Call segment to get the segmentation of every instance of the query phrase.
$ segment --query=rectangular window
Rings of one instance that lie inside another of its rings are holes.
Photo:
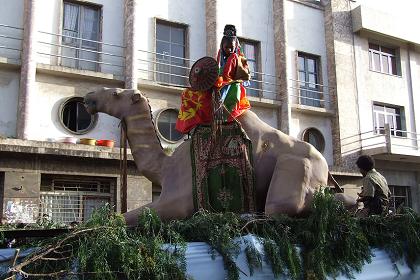
[[[108,203],[113,206],[114,199],[115,179],[102,177],[76,176],[66,176],[42,174],[41,179],[40,202],[40,218],[47,219],[55,222],[62,223],[81,222],[89,219],[95,209]]]
[[[390,191],[391,195],[389,203],[389,208],[395,212],[395,210],[402,206],[405,207],[411,207],[411,196],[410,187],[406,186],[389,186]]]
[[[297,64],[298,72],[299,94],[299,98],[300,104],[317,107],[321,107],[321,101],[322,93],[321,88],[319,82],[319,64],[320,64],[318,56],[311,55],[299,52],[298,55],[298,66]]]
[[[403,109],[398,107],[387,106],[383,105],[375,104],[373,105],[374,119],[374,127],[375,133],[380,134],[385,134],[385,124],[389,124],[390,130],[391,135],[396,136],[405,136],[402,130],[403,125],[402,122],[402,114]]]
[[[385,47],[377,44],[369,43],[369,60],[370,70],[393,75],[398,75],[397,68],[397,57],[395,49]]]
[[[99,56],[98,52],[99,50],[100,22],[100,7],[84,5],[64,1],[63,22],[62,50],[61,52],[62,58],[61,62],[63,66],[86,70],[98,71],[98,65]]]
[[[186,27],[182,25],[166,22],[157,19],[156,26],[156,78],[158,82],[175,86],[187,86],[188,77],[187,76],[186,42]]]
[[[261,79],[258,72],[259,66],[259,59],[258,61],[259,53],[259,43],[257,42],[243,39],[239,39],[242,49],[243,53],[247,59],[251,75],[250,85],[247,89],[247,95],[259,97],[261,92]]]

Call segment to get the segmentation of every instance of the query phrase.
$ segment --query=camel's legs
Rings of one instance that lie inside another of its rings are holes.
[[[313,197],[314,189],[309,186],[309,179],[311,175],[311,165],[308,159],[303,158],[291,155],[280,157],[277,161],[267,195],[265,210],[266,214],[287,214],[293,216],[301,213],[305,206],[309,204]]]

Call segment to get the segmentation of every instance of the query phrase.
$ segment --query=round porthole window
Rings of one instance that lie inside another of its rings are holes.
[[[68,131],[74,134],[84,134],[90,131],[95,126],[97,119],[97,114],[93,115],[89,114],[86,109],[84,105],[82,97],[73,97],[66,100],[61,106],[59,112],[59,117],[62,124]]]
[[[322,153],[324,150],[325,146],[325,142],[324,138],[322,134],[318,129],[314,128],[307,128],[303,133],[303,141],[307,142],[314,146],[316,149]]]
[[[156,120],[157,126],[157,130],[160,136],[166,141],[172,143],[178,142],[180,140],[184,137],[184,135],[175,129],[176,122],[178,115],[178,110],[170,108],[171,109],[166,109],[161,111],[157,116],[157,122]]]

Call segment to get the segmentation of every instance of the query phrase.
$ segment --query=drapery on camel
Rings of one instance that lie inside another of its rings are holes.
[[[152,118],[151,109],[147,99],[140,91],[136,90],[113,88],[104,88],[88,93],[85,98],[86,107],[89,113],[103,112],[122,120],[126,123],[127,137],[135,162],[140,173],[163,188],[159,199],[145,206],[154,209],[163,220],[187,218],[194,213],[192,191],[192,172],[190,152],[190,141],[185,141],[170,155],[165,154],[156,133]],[[280,213],[291,215],[297,215],[308,210],[315,192],[322,186],[326,186],[328,177],[328,166],[324,157],[310,144],[293,138],[270,126],[258,118],[256,114],[248,110],[237,119],[252,142],[253,165],[256,180],[255,184],[257,195],[256,200],[258,212],[264,212],[269,215]],[[125,213],[127,224],[132,225],[136,224],[141,208]],[[337,198],[349,205],[355,204],[355,200],[342,194],[337,194]]]

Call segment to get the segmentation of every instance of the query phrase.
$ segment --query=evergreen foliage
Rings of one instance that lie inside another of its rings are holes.
[[[222,256],[229,280],[239,279],[241,273],[251,275],[266,261],[271,264],[273,272],[276,276],[283,275],[291,279],[324,279],[328,276],[335,278],[342,273],[351,279],[353,271],[360,271],[363,264],[370,261],[371,255],[370,247],[376,247],[387,250],[393,261],[404,259],[413,270],[420,261],[420,218],[413,210],[405,209],[399,214],[386,216],[373,216],[361,219],[355,217],[345,210],[342,204],[336,201],[329,192],[320,192],[315,195],[313,203],[313,210],[306,218],[290,218],[282,215],[273,217],[227,213],[212,213],[205,211],[200,211],[187,220],[162,222],[154,212],[146,208],[139,217],[139,225],[135,228],[127,228],[121,215],[114,213],[108,208],[98,210],[87,223],[79,226],[72,232],[36,245],[39,249],[13,268],[12,272],[30,276],[51,279],[66,274],[76,279],[187,279],[185,256],[186,242],[203,241],[211,245],[213,258],[217,252]],[[234,262],[239,252],[239,237],[250,233],[257,237],[262,243],[265,253],[261,254],[251,242],[245,244],[245,252],[248,262],[249,271],[241,271]]]

